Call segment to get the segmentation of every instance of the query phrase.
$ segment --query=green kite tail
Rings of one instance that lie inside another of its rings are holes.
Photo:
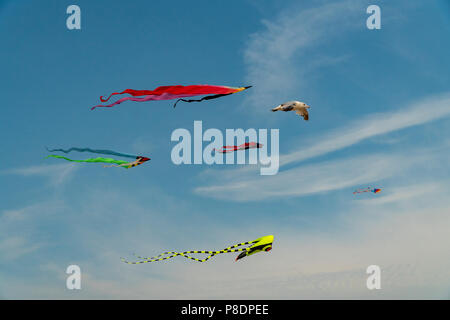
[[[128,161],[118,160],[111,158],[102,158],[104,157],[91,158],[83,160],[76,160],[70,159],[66,157],[57,155],[50,155],[45,158],[53,157],[54,158],[64,159],[68,161],[74,162],[78,162],[97,163],[107,163],[121,165],[129,163]],[[122,167],[128,169],[128,167],[124,166]]]

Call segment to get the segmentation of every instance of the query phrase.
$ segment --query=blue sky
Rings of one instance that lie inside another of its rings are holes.
[[[450,204],[448,197],[450,148],[450,7],[446,1],[224,1],[129,1],[76,1],[81,8],[82,30],[66,29],[66,8],[72,1],[0,1],[0,69],[3,81],[0,126],[2,152],[0,218],[0,298],[128,299],[245,298],[249,299],[356,298],[450,298],[449,248]],[[173,165],[170,158],[172,131],[178,128],[193,130],[193,120],[203,120],[203,128],[274,128],[280,130],[280,172],[274,176],[261,176],[254,166]],[[128,102],[111,109],[90,110],[100,95],[127,88],[152,89],[163,84],[207,84],[236,86],[253,85],[252,89],[221,99],[195,104],[181,104],[174,110],[170,101],[139,103]],[[118,259],[134,252],[150,256],[168,250],[217,249],[270,234],[275,234],[274,250],[235,263],[233,254],[218,256],[203,265],[180,259],[131,267]],[[46,159],[46,148],[90,147],[151,156],[152,161],[129,171],[92,164],[72,164],[56,159]],[[294,114],[269,112],[271,107],[287,100],[302,100],[311,106],[309,123]],[[377,263],[382,269],[382,289],[375,292],[365,289],[366,267]],[[82,291],[70,291],[65,288],[66,269],[72,263],[82,267]],[[372,3],[381,6],[381,30],[366,29],[366,8]],[[353,197],[353,189],[370,185],[383,187],[382,194]]]

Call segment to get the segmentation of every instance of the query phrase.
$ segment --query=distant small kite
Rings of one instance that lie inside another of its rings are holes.
[[[272,112],[281,111],[285,111],[283,112],[292,111],[296,111],[296,113],[304,118],[304,120],[308,121],[309,119],[309,114],[307,109],[311,107],[300,101],[290,101],[285,103],[284,103],[270,110],[274,111]]]
[[[254,142],[248,142],[250,143],[245,143],[238,146],[225,146],[219,149],[213,149],[216,151],[220,153],[227,153],[242,150],[258,148],[262,148],[263,144],[258,143]]]
[[[357,190],[353,192],[353,194],[364,193],[368,192],[372,192],[376,194],[377,193],[381,192],[381,189],[377,188],[373,188],[369,187],[367,188],[357,189]]]
[[[160,100],[166,100],[179,99],[174,103],[174,108],[179,101],[188,102],[202,102],[200,101],[215,99],[251,88],[251,86],[243,87],[233,87],[209,85],[191,85],[187,86],[177,85],[172,86],[161,86],[153,90],[141,90],[127,89],[121,92],[115,92],[111,94],[105,99],[102,95],[99,99],[103,102],[107,102],[113,95],[129,94],[134,97],[124,97],[110,104],[104,105],[97,105],[91,108],[92,110],[98,107],[112,107],[127,100],[140,102]],[[200,99],[184,99],[182,98],[197,96],[199,95],[208,95]],[[139,96],[145,96],[141,98],[135,98]]]
[[[66,150],[62,149],[53,149],[51,150],[47,148],[48,152],[55,152],[57,151],[65,153],[70,153],[71,151],[86,152],[96,153],[100,154],[113,155],[130,158],[137,159],[131,162],[130,161],[118,160],[111,158],[98,157],[96,158],[90,158],[82,160],[74,160],[63,156],[55,155],[50,155],[46,157],[48,158],[50,157],[55,158],[62,159],[73,162],[99,163],[106,163],[110,165],[104,165],[104,167],[122,167],[127,169],[133,167],[137,166],[145,162],[150,160],[150,158],[122,153],[117,152],[109,150],[99,150],[87,148],[76,148],[74,147]]]
[[[213,251],[197,250],[181,252],[168,251],[154,257],[143,257],[135,255],[137,258],[142,259],[141,261],[131,262],[128,261],[123,258],[120,259],[127,264],[139,264],[160,261],[180,256],[199,262],[204,262],[216,255],[224,253],[235,252],[242,252],[237,256],[236,261],[244,257],[249,256],[255,253],[265,251],[267,252],[271,250],[274,237],[273,235],[268,235],[252,241],[241,243],[231,246],[219,251]],[[202,259],[195,258],[186,254],[199,254],[209,254],[206,258]],[[249,244],[254,244],[248,247],[235,249],[235,248]]]

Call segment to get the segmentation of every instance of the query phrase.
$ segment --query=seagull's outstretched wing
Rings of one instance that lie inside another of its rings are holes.
[[[291,111],[293,110],[295,105],[295,101],[288,101],[290,102],[286,102],[278,106],[276,109],[283,111]]]
[[[305,104],[301,102],[297,101],[289,101],[284,103],[283,103],[272,109],[270,110],[275,111],[291,111],[295,110],[296,111],[302,108],[306,105]]]
[[[308,121],[309,120],[309,116],[308,112],[306,108],[304,108],[297,110],[296,113],[304,118],[304,120]]]

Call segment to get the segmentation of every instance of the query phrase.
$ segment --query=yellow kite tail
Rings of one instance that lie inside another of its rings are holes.
[[[204,250],[193,250],[182,252],[177,252],[171,251],[165,252],[157,256],[151,257],[144,257],[134,254],[140,261],[131,262],[123,258],[120,259],[125,263],[130,264],[138,264],[161,261],[173,258],[177,256],[182,256],[189,259],[199,262],[205,262],[214,256],[220,254],[224,253],[237,252],[242,252],[236,260],[237,260],[245,256],[248,256],[257,252],[264,251],[270,251],[273,240],[273,236],[266,236],[261,238],[251,241],[239,243],[228,247],[218,251]],[[206,258],[200,259],[193,257],[187,254],[209,254]],[[252,245],[245,248],[237,248],[246,245]]]

